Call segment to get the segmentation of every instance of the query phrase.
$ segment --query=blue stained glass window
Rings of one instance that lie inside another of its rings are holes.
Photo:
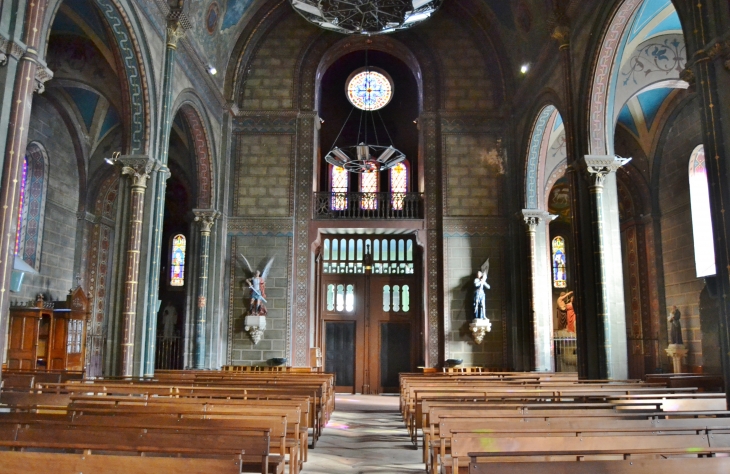
[[[347,84],[347,96],[352,105],[359,109],[367,111],[373,111],[378,110],[386,106],[392,98],[393,88],[391,81],[384,72],[378,72],[371,69],[367,69],[355,73],[349,80]]]
[[[180,287],[184,285],[184,274],[186,250],[186,239],[184,235],[178,234],[173,239],[170,277],[170,286]]]
[[[552,241],[553,286],[556,288],[567,288],[566,269],[565,241],[563,237],[557,236]]]

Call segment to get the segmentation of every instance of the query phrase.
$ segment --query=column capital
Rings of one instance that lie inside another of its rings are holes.
[[[549,214],[549,212],[543,210],[535,209],[524,209],[520,212],[522,213],[522,217],[525,223],[531,231],[542,221],[550,222],[558,216]]]
[[[177,49],[177,46],[180,39],[184,37],[187,30],[183,22],[178,19],[168,21],[166,31],[167,35],[166,44],[167,48],[172,49]]]
[[[128,155],[124,156],[120,156],[113,161],[120,162],[122,169],[122,175],[126,175],[130,177],[133,187],[146,187],[146,181],[150,178],[150,173],[154,170],[160,169],[160,163],[146,155]]]
[[[201,228],[201,232],[205,233],[209,233],[216,220],[221,214],[218,210],[202,209],[194,209],[193,212],[195,222],[198,222]]]
[[[45,90],[45,83],[54,77],[53,73],[47,66],[37,61],[37,65],[35,77],[35,92],[42,94]]]
[[[629,162],[632,158],[623,158],[616,155],[585,155],[584,160],[585,166],[590,178],[593,178],[593,187],[602,187],[605,179],[609,174],[615,172],[620,168]]]

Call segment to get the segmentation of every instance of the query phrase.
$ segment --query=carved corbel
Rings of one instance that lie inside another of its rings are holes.
[[[35,80],[35,90],[38,94],[42,94],[45,90],[45,83],[53,78],[54,76],[53,72],[47,67],[39,63],[36,69]]]

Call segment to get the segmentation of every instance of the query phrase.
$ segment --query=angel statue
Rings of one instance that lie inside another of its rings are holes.
[[[274,257],[271,258],[265,266],[263,272],[257,270],[254,272],[248,260],[241,254],[239,254],[239,264],[243,270],[250,277],[245,279],[242,285],[243,289],[249,288],[250,292],[250,296],[249,315],[258,316],[267,316],[266,302],[267,303],[265,291],[265,282],[274,261]]]
[[[486,306],[485,302],[486,296],[485,289],[490,289],[490,285],[486,282],[489,269],[489,259],[487,259],[478,272],[474,281],[475,290],[474,295],[474,314],[475,319],[487,319],[486,314]]]

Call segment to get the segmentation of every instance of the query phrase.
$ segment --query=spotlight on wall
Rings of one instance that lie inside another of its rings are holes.
[[[527,73],[529,69],[529,65],[527,64],[523,64],[520,69],[520,71],[523,75]]]
[[[216,68],[212,66],[208,66],[208,70],[209,74],[213,75],[213,76],[217,74],[217,70]]]
[[[121,152],[117,151],[118,152],[113,152],[111,159],[110,157],[104,158],[104,160],[107,164],[114,165],[118,161],[120,156],[121,156]]]

